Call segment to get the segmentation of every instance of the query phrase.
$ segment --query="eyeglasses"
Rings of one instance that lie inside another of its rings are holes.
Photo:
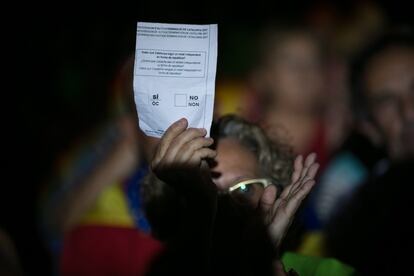
[[[228,191],[231,193],[232,192],[238,190],[236,189],[246,190],[248,185],[256,185],[258,184],[263,186],[263,188],[265,188],[270,185],[271,185],[271,181],[269,179],[263,178],[258,178],[256,179],[251,179],[242,181],[230,187]]]
[[[228,191],[233,198],[240,203],[248,203],[256,206],[259,202],[265,188],[272,184],[270,179],[264,178],[258,178],[254,179],[250,179],[239,182],[229,188]]]

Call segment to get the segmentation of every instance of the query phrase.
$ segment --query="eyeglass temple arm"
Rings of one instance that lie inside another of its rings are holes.
[[[260,182],[264,184],[264,187],[266,187],[270,185],[272,183],[267,179],[250,179],[241,182],[231,187],[230,187],[228,191],[231,192],[239,188],[244,185],[247,185],[253,183]]]

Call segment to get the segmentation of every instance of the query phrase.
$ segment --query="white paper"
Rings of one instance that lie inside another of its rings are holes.
[[[151,23],[137,22],[137,34],[134,73],[134,95],[139,121],[139,126],[146,135],[156,137],[161,137],[167,128],[174,122],[182,118],[187,118],[190,127],[205,128],[209,136],[213,115],[217,53],[217,25],[194,25]]]

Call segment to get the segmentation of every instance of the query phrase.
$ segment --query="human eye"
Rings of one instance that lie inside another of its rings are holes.
[[[236,189],[231,193],[232,197],[237,201],[241,203],[248,203],[253,204],[257,199],[259,192],[259,190],[256,183],[251,183],[247,185],[242,185]]]
[[[246,195],[252,194],[254,192],[254,188],[252,184],[248,184],[250,185],[242,185],[234,191],[236,193]]]
[[[229,192],[233,199],[242,204],[246,204],[250,205],[254,207],[258,207],[257,206],[263,193],[266,183],[267,182],[264,183],[262,179],[253,179],[245,182],[247,182],[248,183],[243,183],[237,184],[232,187],[238,187]]]

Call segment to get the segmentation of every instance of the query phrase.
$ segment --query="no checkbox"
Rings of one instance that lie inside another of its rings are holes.
[[[175,94],[175,106],[178,107],[186,107],[187,105],[187,94]]]

